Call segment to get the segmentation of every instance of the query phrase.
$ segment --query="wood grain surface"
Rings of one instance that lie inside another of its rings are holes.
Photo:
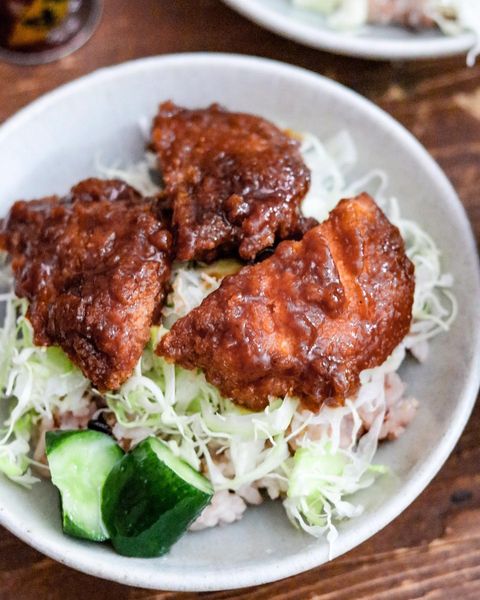
[[[184,51],[222,51],[266,56],[311,69],[349,86],[374,101],[401,122],[424,144],[450,177],[467,209],[478,239],[480,234],[480,66],[468,69],[463,58],[398,64],[371,62],[329,55],[288,41],[267,32],[234,13],[217,0],[106,0],[104,16],[97,33],[85,47],[59,62],[39,67],[15,67],[0,63],[0,123],[42,94],[64,83],[101,67],[144,56]],[[376,600],[449,599],[480,600],[480,405],[451,457],[425,492],[398,518],[384,530],[348,554],[322,567],[283,581],[241,591],[204,594],[184,594],[147,591],[114,584],[77,573],[43,556],[0,528],[0,600],[148,599],[220,599],[285,600],[289,599],[344,600],[371,598]]]

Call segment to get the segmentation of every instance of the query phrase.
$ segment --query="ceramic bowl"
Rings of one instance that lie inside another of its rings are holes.
[[[471,411],[479,384],[479,285],[477,256],[473,236],[462,206],[444,174],[420,144],[398,123],[365,99],[334,82],[301,69],[266,60],[229,55],[185,54],[140,60],[101,70],[52,92],[18,113],[0,128],[0,151],[1,179],[0,216],[14,200],[64,192],[75,182],[95,173],[95,160],[127,162],[141,158],[145,143],[138,122],[152,117],[159,102],[167,99],[196,108],[217,101],[231,109],[259,114],[297,130],[308,130],[322,137],[348,128],[361,151],[355,175],[377,166],[390,174],[390,191],[398,198],[404,215],[420,222],[441,245],[445,269],[454,274],[460,313],[451,331],[432,342],[430,361],[423,365],[409,363],[402,369],[411,394],[421,401],[418,415],[401,440],[381,446],[377,461],[390,466],[396,477],[384,478],[363,494],[364,514],[341,525],[333,557],[352,549],[387,525],[416,498],[444,463],[459,437]],[[132,559],[116,555],[109,546],[76,540],[62,535],[56,490],[46,481],[28,491],[0,476],[0,523],[36,549],[80,571],[134,586],[174,590],[213,590],[249,586],[284,578],[322,564],[330,558],[328,544],[295,530],[286,518],[281,503],[270,502],[248,510],[244,519],[233,525],[186,535],[167,556],[157,559]]]

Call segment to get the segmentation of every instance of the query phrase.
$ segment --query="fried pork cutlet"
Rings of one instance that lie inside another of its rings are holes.
[[[215,104],[206,109],[192,110],[179,107],[170,101],[161,105],[153,124],[151,144],[158,157],[159,166],[165,184],[164,197],[173,209],[173,225],[176,238],[176,255],[179,260],[198,260],[211,261],[219,256],[238,255],[245,260],[252,260],[264,249],[274,245],[278,240],[299,237],[317,223],[312,219],[306,219],[301,216],[299,205],[309,188],[310,174],[302,159],[297,142],[268,121],[256,116],[226,111]]]
[[[414,288],[414,267],[406,255],[401,235],[367,194],[341,201],[325,222],[307,232],[301,241],[282,241],[272,256],[257,264],[244,267],[238,274],[227,277],[218,290],[209,295],[200,306],[175,323],[170,332],[161,339],[157,354],[188,369],[199,367],[204,371],[208,381],[217,386],[223,395],[254,410],[267,406],[269,396],[282,397],[287,394],[298,397],[312,410],[318,410],[323,403],[340,404],[358,389],[360,371],[382,364],[408,332],[411,323]]]
[[[79,183],[64,199],[54,196],[28,202],[17,201],[0,227],[0,248],[11,254],[17,296],[28,298],[29,306],[27,315],[33,326],[35,343],[39,345],[59,345],[99,390],[116,389],[131,374],[149,338],[150,327],[161,307],[170,273],[172,238],[164,218],[158,211],[155,201],[144,199],[132,188],[123,182],[90,179]]]

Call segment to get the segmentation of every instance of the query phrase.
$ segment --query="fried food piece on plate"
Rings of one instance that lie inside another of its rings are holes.
[[[179,260],[201,260],[209,262],[220,256],[238,255],[245,260],[252,260],[264,249],[274,245],[278,240],[299,237],[308,229],[315,225],[316,221],[302,217],[299,206],[309,187],[310,174],[301,156],[298,142],[284,133],[271,123],[257,116],[226,111],[216,104],[205,109],[191,110],[177,106],[171,102],[165,102],[160,107],[152,128],[151,145],[157,156],[165,186],[164,195],[173,208],[173,224],[176,237],[176,255]]]
[[[225,278],[219,289],[208,296],[200,306],[175,323],[170,332],[162,338],[157,349],[158,354],[189,369],[202,368],[208,381],[217,386],[223,395],[254,410],[259,410],[267,406],[269,396],[282,397],[287,394],[299,397],[307,407],[317,411],[324,402],[340,404],[357,390],[360,371],[382,364],[407,333],[411,323],[414,286],[414,267],[406,255],[401,235],[367,194],[352,199],[342,200],[323,223],[307,232],[301,241],[283,241],[271,257],[258,264],[244,267],[238,274]]]
[[[90,179],[77,184],[65,198],[54,196],[38,200],[16,202],[0,227],[0,247],[11,254],[17,296],[28,298],[29,306],[27,315],[33,326],[35,343],[39,345],[59,345],[99,390],[116,389],[131,374],[148,340],[152,322],[160,311],[169,277],[173,242],[166,220],[158,210],[156,201],[143,198],[133,189],[122,181]]]

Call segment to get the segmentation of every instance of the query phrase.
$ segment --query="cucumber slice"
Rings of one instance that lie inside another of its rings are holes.
[[[123,452],[112,437],[99,432],[88,430],[79,431],[62,431],[46,432],[46,451],[53,484],[60,490],[63,520],[63,529],[66,534],[76,537],[96,541],[103,541],[109,538],[101,517],[101,494],[103,485],[112,468],[123,456]]]
[[[184,461],[176,457],[166,445],[153,436],[142,442],[113,468],[105,483],[103,490],[102,515],[113,545],[117,552],[125,556],[142,557],[152,557],[164,555],[184,533],[212,498],[213,490],[207,479],[193,469]]]

